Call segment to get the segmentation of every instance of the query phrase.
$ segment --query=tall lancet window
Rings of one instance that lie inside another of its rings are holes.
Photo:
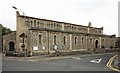
[[[42,37],[43,36],[39,35],[39,44],[43,43],[42,42]]]
[[[64,41],[63,39],[65,45],[66,43],[66,37],[64,35]]]
[[[56,45],[56,36],[54,36],[54,45]]]
[[[77,37],[75,37],[75,44],[77,44]]]
[[[33,26],[33,22],[31,20],[31,28]]]
[[[36,20],[34,20],[34,27],[36,27]]]

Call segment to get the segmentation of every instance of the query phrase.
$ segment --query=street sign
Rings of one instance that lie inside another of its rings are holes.
[[[57,46],[54,46],[55,50],[57,50]]]
[[[45,50],[45,47],[43,45],[43,50]]]

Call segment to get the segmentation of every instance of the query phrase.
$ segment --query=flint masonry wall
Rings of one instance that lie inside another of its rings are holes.
[[[12,51],[15,51],[16,47],[16,32],[13,32],[4,36],[3,37],[3,51],[5,52],[10,51],[10,46],[12,46],[11,50],[12,49],[15,49]],[[10,43],[12,43],[10,42],[15,43],[11,45]]]
[[[23,49],[21,47],[22,42],[22,38],[19,36],[23,33],[25,33],[27,36],[27,38],[25,38],[25,49],[26,47],[27,51],[31,51],[31,55],[33,51],[38,53],[45,52],[54,52],[54,46],[57,45],[59,51],[65,52],[68,51],[76,51],[89,50],[97,48],[101,48],[103,45],[106,48],[110,48],[110,46],[116,47],[115,46],[115,41],[116,37],[115,36],[105,35],[103,33],[103,27],[100,28],[92,27],[90,22],[88,25],[89,26],[78,25],[69,23],[61,22],[50,20],[37,18],[26,16],[21,16],[17,11],[17,22],[16,39],[16,51],[23,51]],[[37,47],[39,49],[37,50],[33,50],[33,47]]]

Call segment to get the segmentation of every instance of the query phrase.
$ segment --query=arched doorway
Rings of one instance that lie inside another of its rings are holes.
[[[95,43],[95,48],[98,48],[98,40],[96,40]]]
[[[12,42],[9,42],[9,51],[14,51],[14,42],[10,41]]]

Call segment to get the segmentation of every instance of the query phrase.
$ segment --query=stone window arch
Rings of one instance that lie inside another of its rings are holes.
[[[81,40],[82,44],[84,43],[84,39],[83,36]]]
[[[29,25],[29,21],[26,21],[26,24]]]
[[[104,42],[104,39],[101,40]]]
[[[77,37],[75,37],[74,42],[75,40],[75,44],[77,44]]]
[[[31,23],[31,28],[33,26],[33,22],[31,20],[30,25]]]
[[[37,24],[38,28],[40,25],[40,23],[38,21]]]
[[[36,27],[36,20],[34,20],[34,27]]]
[[[51,28],[53,28],[53,24],[51,22],[50,26],[51,24]]]
[[[54,30],[56,28],[56,24],[54,22]]]
[[[39,44],[43,43],[42,42],[42,37],[40,33],[39,38]]]
[[[66,44],[66,37],[65,35],[63,39],[64,45]]]
[[[89,39],[89,43],[93,45],[93,39],[92,37]]]
[[[54,44],[55,46],[57,42],[57,38],[55,34],[54,39]]]
[[[12,41],[10,41],[9,44],[9,51],[15,51],[15,43]]]

